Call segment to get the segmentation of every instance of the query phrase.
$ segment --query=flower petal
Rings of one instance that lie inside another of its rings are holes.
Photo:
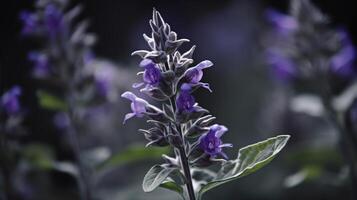
[[[135,83],[131,86],[134,88],[138,88],[143,86],[145,84],[142,82],[138,83]]]
[[[203,60],[205,61],[202,61],[193,68],[196,68],[200,70],[211,67],[212,65],[213,67],[213,63],[212,62],[208,60]]]
[[[123,124],[125,124],[127,120],[135,116],[135,113],[130,113],[126,114],[124,119]]]
[[[131,101],[136,101],[134,100],[138,97],[136,95],[129,91],[124,92],[121,96],[122,97],[130,100]]]
[[[222,151],[223,152],[218,153],[226,160],[228,160],[228,158],[227,154]]]
[[[224,143],[226,144],[223,144],[218,147],[223,148],[229,147],[229,148],[233,147],[233,144],[229,143]]]

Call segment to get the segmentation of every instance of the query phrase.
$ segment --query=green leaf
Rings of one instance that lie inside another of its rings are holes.
[[[22,157],[26,162],[30,164],[31,167],[42,170],[48,170],[52,169],[53,165],[54,158],[52,149],[48,146],[41,144],[33,143],[35,144],[28,145],[23,148],[22,153]]]
[[[169,176],[160,184],[160,187],[176,192],[184,199],[185,199],[185,195],[184,190],[186,180],[184,176],[181,172],[180,170],[176,170],[172,172],[171,172]]]
[[[61,99],[60,98],[48,93],[44,91],[41,90],[37,92],[37,96],[39,101],[39,103],[41,106],[42,107],[49,110],[62,111],[66,110],[67,108],[67,104]]]
[[[180,194],[181,197],[183,197],[183,190],[182,186],[179,185],[173,181],[165,181],[161,183],[160,186],[160,187],[176,192],[179,194]]]
[[[250,174],[258,170],[269,163],[282,149],[286,144],[290,136],[288,135],[280,135],[261,142],[256,143],[245,147],[239,150],[238,156],[236,160],[231,160],[224,163],[214,179],[201,187],[198,193],[198,199],[201,199],[202,195],[209,190],[216,187],[220,185],[234,180]]]
[[[41,144],[36,143],[25,146],[22,150],[22,160],[24,161],[33,169],[44,171],[47,171],[54,170],[69,174],[75,177],[78,177],[78,170],[76,165],[72,163],[68,162],[60,162],[55,160],[53,151],[49,146]]]
[[[108,168],[114,168],[119,167],[123,165],[142,160],[147,160],[159,158],[164,154],[166,154],[170,152],[169,148],[157,147],[145,147],[145,146],[141,144],[137,144],[135,145],[129,146],[128,148],[124,150],[113,155],[104,161],[100,163],[97,167],[97,170],[102,170]]]
[[[160,165],[155,165],[148,171],[144,178],[143,183],[143,188],[144,192],[150,192],[157,188],[157,187],[161,185],[170,174],[172,172],[175,170],[176,170],[176,168],[164,167]]]
[[[310,166],[305,166],[305,167],[296,173],[293,174],[285,178],[284,182],[284,186],[288,188],[296,187],[297,186],[307,181],[315,180],[319,178],[324,174],[324,168],[323,170],[322,166],[316,165],[308,165]],[[339,180],[334,180],[336,184],[336,182]]]

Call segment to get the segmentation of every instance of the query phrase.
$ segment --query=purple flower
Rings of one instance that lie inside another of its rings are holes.
[[[279,52],[275,52],[273,49],[269,49],[267,53],[267,60],[270,65],[272,65],[272,70],[273,72],[279,79],[284,80],[290,80],[296,77],[298,72],[297,71],[293,62],[287,58],[284,57],[284,55],[279,55]]]
[[[145,69],[143,77],[144,82],[151,85],[156,85],[160,82],[161,78],[161,72],[159,68],[157,66],[152,60],[149,59],[145,59],[141,61],[140,66],[141,67],[145,68]]]
[[[59,112],[57,113],[56,113],[53,119],[53,122],[55,126],[59,129],[63,129],[61,130],[68,128],[70,126],[70,122],[71,122],[69,117],[67,113],[63,112]]]
[[[51,36],[54,36],[61,30],[62,26],[63,18],[63,14],[59,8],[55,5],[53,4],[49,4],[45,7],[44,14],[44,22]]]
[[[20,14],[20,19],[23,23],[22,34],[26,35],[31,34],[37,31],[39,27],[39,22],[37,16],[33,13],[26,11],[22,11]]]
[[[340,34],[342,38],[342,43],[343,47],[341,49],[336,55],[332,57],[331,62],[331,67],[332,71],[339,75],[344,76],[348,76],[353,75],[355,71],[354,71],[353,67],[354,67],[353,63],[356,56],[356,50],[351,41],[346,31],[341,31]]]
[[[50,71],[49,62],[47,55],[43,53],[33,51],[28,54],[28,59],[32,62],[34,63],[33,72],[33,74],[37,77],[44,77],[48,76]]]
[[[114,89],[115,77],[115,73],[114,69],[110,66],[103,65],[96,70],[94,75],[95,77],[95,82],[96,88],[100,96],[106,96],[111,95],[111,94]]]
[[[190,112],[194,111],[195,99],[191,94],[191,86],[188,84],[184,83],[181,87],[180,93],[179,94],[176,99],[176,106],[178,110],[179,113],[184,112]]]
[[[224,144],[220,138],[228,129],[224,126],[216,124],[210,127],[210,130],[199,138],[199,147],[207,154],[214,158],[218,155],[224,156],[222,157],[226,159],[228,159],[227,155],[223,152],[222,148],[227,147],[231,147],[234,145],[228,143]]]
[[[289,33],[296,30],[298,28],[298,24],[296,20],[292,17],[288,15],[283,14],[277,11],[272,9],[268,9],[266,12],[266,15],[269,21],[277,28],[278,32],[279,32],[283,34]]]
[[[90,64],[91,62],[95,60],[95,55],[92,51],[88,51],[84,53],[83,56],[83,63],[86,65]]]
[[[213,64],[211,61],[207,60],[201,62],[195,66],[186,70],[185,74],[185,78],[188,83],[195,84],[199,84],[203,87],[207,89],[212,92],[207,83],[202,83],[200,82],[203,76],[203,69],[211,67]]]
[[[122,123],[124,123],[129,119],[135,116],[140,118],[143,117],[146,112],[146,107],[149,106],[149,103],[143,99],[139,98],[134,94],[131,92],[127,91],[122,94],[121,97],[125,98],[131,101],[132,102],[131,105],[132,113],[129,113],[125,115],[124,122]]]
[[[19,86],[15,86],[11,88],[11,89],[4,93],[1,99],[1,105],[4,109],[5,111],[8,115],[12,115],[17,114],[20,110],[20,106],[19,99],[18,99],[22,92],[20,87]]]

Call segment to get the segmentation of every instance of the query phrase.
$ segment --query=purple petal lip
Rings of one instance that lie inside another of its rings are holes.
[[[144,59],[140,62],[139,66],[143,68],[151,67],[155,67],[156,64],[151,60],[149,59]]]
[[[207,60],[201,62],[195,66],[186,70],[185,75],[186,79],[189,83],[196,84],[202,79],[203,75],[203,69],[211,67],[214,64],[211,61]]]
[[[149,106],[149,103],[143,99],[139,98],[134,94],[131,92],[127,91],[122,94],[121,97],[125,98],[131,101],[131,107],[132,113],[130,113],[126,114],[125,118],[123,123],[124,123],[129,119],[135,116],[141,118],[139,117],[143,117],[146,112],[146,107]]]
[[[227,159],[227,155],[224,153],[222,148],[228,147],[232,147],[234,145],[230,144],[223,144],[222,140],[220,138],[228,129],[224,126],[216,124],[210,127],[210,130],[199,138],[199,147],[207,154],[214,158],[220,155],[224,158]]]

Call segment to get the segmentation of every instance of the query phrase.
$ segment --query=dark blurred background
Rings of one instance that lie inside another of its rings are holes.
[[[142,34],[150,32],[149,21],[153,7],[160,11],[164,18],[178,34],[182,38],[187,38],[197,46],[194,57],[196,62],[206,59],[213,61],[214,67],[206,71],[204,81],[210,83],[214,92],[211,94],[201,90],[197,94],[197,100],[217,117],[217,122],[226,125],[230,130],[224,139],[234,144],[235,148],[228,151],[229,155],[234,157],[237,150],[243,146],[277,134],[291,134],[292,136],[287,148],[272,164],[255,174],[209,192],[205,199],[240,199],[244,200],[273,199],[342,199],[351,192],[351,188],[343,184],[336,184],[339,173],[326,176],[319,176],[315,179],[292,186],[287,178],[297,174],[302,166],[296,165],[301,158],[298,152],[312,143],[318,143],[320,139],[332,144],[335,137],[334,131],[325,131],[326,121],[319,119],[311,119],[304,116],[288,114],[286,109],[290,91],[288,87],[276,82],[269,72],[269,67],[264,61],[262,41],[269,27],[263,12],[268,8],[274,8],[286,13],[289,1],[229,0],[225,1],[201,0],[191,1],[177,0],[173,1],[159,0],[154,1],[124,0],[85,0],[73,2],[83,4],[84,11],[81,17],[90,19],[90,30],[99,37],[94,49],[96,55],[110,60],[117,64],[126,76],[137,72],[138,58],[129,56],[133,50],[146,48]],[[36,43],[25,39],[20,36],[21,25],[18,14],[23,9],[33,10],[33,2],[29,0],[12,0],[1,3],[1,11],[0,94],[15,84],[22,86],[24,93],[21,102],[28,112],[24,123],[30,133],[20,142],[27,143],[34,141],[54,146],[57,160],[72,159],[69,151],[61,148],[61,135],[52,124],[52,113],[39,108],[35,94],[40,84],[31,77],[31,63],[26,59],[28,51],[36,47]],[[98,184],[97,192],[103,194],[108,199],[174,199],[174,194],[163,190],[152,194],[143,194],[140,187],[145,172],[154,161],[131,164],[113,171],[105,182]],[[347,28],[355,45],[357,39],[356,8],[354,0],[337,1],[331,0],[312,1],[330,18],[332,26]],[[101,136],[88,135],[83,137],[101,138],[100,145],[108,145],[114,151],[120,151],[129,143],[141,143],[145,141],[134,130],[141,126],[128,123],[129,128],[121,125],[124,111],[117,115],[116,129],[107,134],[96,133]],[[49,197],[46,199],[61,199],[61,191],[71,191],[75,186],[74,180],[62,174],[49,174],[50,179],[54,179],[58,197]],[[96,146],[98,140],[83,139],[84,146]],[[118,107],[128,107],[127,102],[119,100]],[[332,172],[337,171],[334,163],[329,163]],[[125,88],[136,81],[133,80],[122,88]],[[181,49],[188,49],[190,45],[184,45]],[[332,156],[337,149],[331,148]]]

